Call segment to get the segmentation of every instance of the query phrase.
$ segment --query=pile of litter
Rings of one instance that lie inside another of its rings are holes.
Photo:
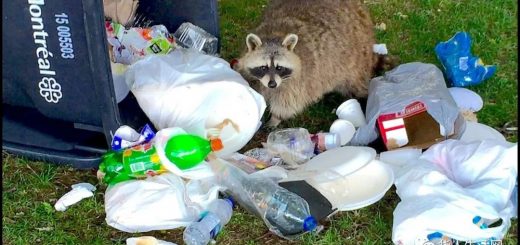
[[[475,92],[459,87],[479,83],[494,73],[494,67],[484,66],[469,53],[469,35],[460,33],[448,42],[440,43],[435,49],[454,87],[448,89],[441,70],[434,65],[416,62],[403,64],[370,82],[368,102],[364,109],[356,99],[347,100],[336,109],[338,119],[333,122],[328,132],[310,132],[303,128],[286,128],[271,132],[261,147],[238,153],[251,139],[260,127],[267,103],[226,61],[216,57],[216,38],[194,25],[185,22],[172,36],[164,26],[126,29],[116,22],[105,22],[114,70],[115,87],[122,90],[119,100],[131,91],[153,125],[145,125],[139,132],[124,125],[113,136],[112,148],[104,156],[98,172],[99,181],[108,185],[105,194],[106,222],[118,230],[133,233],[184,227],[185,244],[209,244],[231,219],[234,205],[239,205],[262,220],[272,233],[285,239],[295,239],[306,233],[318,234],[324,227],[319,223],[338,212],[360,209],[379,201],[394,183],[401,201],[395,209],[392,240],[396,244],[439,243],[449,241],[485,241],[502,239],[510,226],[510,219],[516,216],[517,144],[508,142],[496,130],[477,122],[475,114],[483,107],[483,101]],[[71,191],[57,201],[55,209],[62,212],[81,199],[90,197],[96,189],[90,183],[73,185]],[[173,244],[152,237],[128,238],[127,244]],[[387,149],[379,153],[367,145],[379,139]],[[373,50],[386,53],[386,46],[379,45]],[[471,77],[471,81],[461,82],[461,77]],[[465,66],[456,59],[469,61]]]

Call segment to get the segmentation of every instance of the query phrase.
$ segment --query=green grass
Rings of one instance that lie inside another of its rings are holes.
[[[433,51],[435,43],[449,39],[456,31],[468,31],[473,39],[472,51],[475,55],[481,57],[485,63],[498,65],[498,73],[481,85],[471,88],[483,97],[486,106],[478,114],[479,121],[499,129],[506,125],[517,128],[517,31],[517,4],[514,0],[478,1],[432,1],[369,0],[365,1],[371,12],[375,24],[385,22],[386,31],[377,31],[378,42],[387,44],[390,53],[399,56],[403,62],[421,61],[439,65]],[[182,229],[138,234],[126,234],[106,225],[103,202],[105,187],[98,185],[94,198],[88,198],[64,212],[55,212],[53,206],[56,200],[70,189],[70,185],[81,182],[97,183],[94,171],[83,171],[36,162],[29,161],[3,153],[2,157],[3,197],[3,244],[124,244],[125,239],[133,236],[152,235],[158,238],[182,244]],[[231,221],[218,238],[219,244],[391,244],[392,213],[399,200],[393,187],[380,202],[359,210],[337,214],[325,224],[326,229],[317,236],[305,235],[301,241],[287,242],[269,233],[261,220],[237,208]],[[243,49],[246,34],[259,23],[262,10],[268,0],[219,0],[223,58],[228,60],[238,56]],[[326,130],[335,117],[333,110],[345,99],[338,95],[331,94],[292,120],[284,123],[285,127],[293,126],[306,127],[311,131]],[[517,244],[517,221],[515,220],[505,239],[505,244]],[[517,131],[504,131],[510,141],[517,142]]]

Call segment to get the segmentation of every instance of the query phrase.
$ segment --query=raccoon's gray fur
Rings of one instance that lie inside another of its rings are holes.
[[[280,121],[291,118],[311,104],[317,102],[328,92],[336,91],[351,97],[367,97],[368,83],[379,60],[378,56],[373,53],[373,47],[375,40],[372,21],[366,8],[360,1],[354,0],[272,0],[265,11],[262,23],[257,27],[255,31],[246,37],[247,50],[233,67],[258,91],[263,95],[270,106],[271,116],[270,126],[277,126]]]

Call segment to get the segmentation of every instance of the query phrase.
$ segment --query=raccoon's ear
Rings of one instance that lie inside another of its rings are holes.
[[[248,48],[248,52],[250,52],[254,50],[258,47],[262,45],[262,42],[260,38],[256,35],[252,33],[251,33],[247,35],[246,39],[246,43]]]
[[[282,46],[286,47],[289,51],[293,51],[293,50],[296,45],[298,41],[298,36],[295,34],[291,34],[293,33],[289,34],[283,39]]]

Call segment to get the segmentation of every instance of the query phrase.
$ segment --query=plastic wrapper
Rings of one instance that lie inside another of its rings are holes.
[[[447,77],[453,86],[460,87],[478,85],[495,74],[496,70],[496,66],[492,65],[485,65],[480,58],[476,57],[471,54],[471,38],[467,32],[457,32],[452,38],[447,41],[438,43],[435,48],[435,52],[446,72]]]
[[[446,132],[463,132],[465,127],[465,122],[455,124],[460,115],[459,109],[448,90],[441,71],[435,65],[416,62],[401,65],[379,77],[372,79],[370,83],[366,112],[367,125],[360,127],[349,144],[352,145],[367,145],[378,138],[378,134],[376,124],[378,118],[381,114],[401,112],[406,106],[418,101],[424,104],[428,113],[444,128]]]
[[[111,51],[111,60],[114,62],[128,65],[132,64],[148,55],[155,54],[166,54],[175,48],[175,39],[170,34],[165,26],[161,25],[156,25],[149,28],[139,28],[135,27],[127,29],[122,25],[114,22],[106,21],[105,26],[107,34],[107,39],[112,48]]]
[[[213,178],[208,178],[201,180],[193,180],[186,183],[179,177],[171,173],[164,174],[150,177],[144,180],[131,180],[119,183],[108,187],[105,193],[105,204],[106,220],[107,224],[119,230],[132,233],[139,232],[146,232],[154,230],[161,230],[174,229],[180,227],[184,227],[198,220],[200,213],[204,211],[209,203],[218,198],[218,192],[223,188],[216,184]]]
[[[265,99],[250,87],[240,74],[231,69],[228,63],[222,59],[182,48],[178,48],[167,55],[149,56],[129,67],[126,75],[127,83],[135,96],[140,106],[157,130],[173,127],[180,127],[190,134],[207,137],[209,131],[221,125],[220,137],[225,148],[215,154],[221,157],[236,152],[246,145],[261,125],[260,121],[266,107]]]

